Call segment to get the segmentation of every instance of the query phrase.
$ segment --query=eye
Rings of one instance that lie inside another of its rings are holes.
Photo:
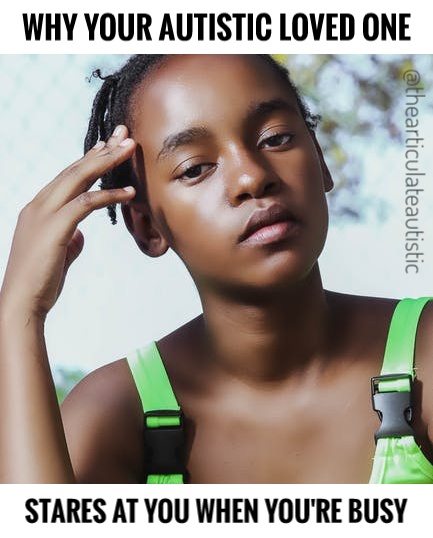
[[[197,179],[204,175],[212,169],[214,165],[210,163],[202,163],[185,168],[177,177],[178,179],[183,180],[192,180]]]
[[[273,148],[286,149],[292,141],[295,136],[290,133],[277,133],[279,134],[274,134],[261,139],[258,145],[259,150],[260,149]]]

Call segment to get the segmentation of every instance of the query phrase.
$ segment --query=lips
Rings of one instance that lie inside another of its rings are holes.
[[[299,222],[293,214],[283,206],[278,204],[274,204],[264,209],[258,209],[253,212],[248,220],[244,229],[239,238],[239,243],[245,242],[254,243],[261,243],[263,244],[277,242],[288,238],[293,235],[294,231],[298,228]]]

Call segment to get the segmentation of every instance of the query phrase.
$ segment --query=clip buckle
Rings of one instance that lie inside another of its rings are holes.
[[[146,461],[145,470],[146,474],[185,474],[185,442],[184,421],[183,412],[176,410],[153,410],[144,413],[144,433],[145,457]],[[162,423],[166,418],[172,418],[176,424],[149,426],[148,419],[152,417],[160,418]]]
[[[377,413],[381,421],[380,427],[375,434],[375,443],[379,438],[390,437],[400,437],[415,434],[410,424],[412,417],[412,388],[413,382],[411,374],[389,374],[372,377],[371,380],[371,386],[372,402],[373,408]],[[387,380],[405,380],[409,381],[409,391],[388,391],[380,392],[379,387],[379,382]]]

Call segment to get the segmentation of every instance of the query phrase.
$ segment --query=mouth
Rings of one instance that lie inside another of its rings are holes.
[[[244,244],[256,244],[261,245],[279,242],[292,238],[298,232],[300,222],[289,210],[278,204],[273,204],[267,208],[255,210],[250,216],[242,233],[239,237],[238,242]]]

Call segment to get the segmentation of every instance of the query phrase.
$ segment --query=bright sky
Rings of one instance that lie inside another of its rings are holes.
[[[71,269],[62,295],[49,317],[46,334],[50,358],[53,364],[78,367],[88,370],[125,355],[129,350],[160,337],[201,312],[198,297],[186,271],[172,252],[157,261],[141,254],[122,224],[111,226],[104,211],[91,216],[81,227],[85,235],[86,243],[84,252]],[[93,67],[108,63],[106,57],[81,56],[74,59],[60,55],[43,57],[0,56],[0,86],[2,90],[2,114],[5,131],[0,163],[0,200],[3,222],[0,238],[0,276],[4,271],[18,211],[35,193],[59,171],[80,155],[92,94],[97,87],[84,82]],[[404,271],[404,174],[404,147],[365,147],[361,174],[363,178],[362,194],[368,200],[379,196],[387,201],[387,218],[381,222],[369,211],[364,222],[331,223],[328,240],[320,262],[325,288],[360,294],[399,297],[433,294],[431,276],[433,272],[433,140],[433,116],[426,103],[422,109],[420,129],[425,137],[420,166],[426,173],[422,181],[425,190],[420,195],[420,226],[424,232],[425,256],[418,275],[407,276]],[[400,119],[404,122],[404,108]]]

